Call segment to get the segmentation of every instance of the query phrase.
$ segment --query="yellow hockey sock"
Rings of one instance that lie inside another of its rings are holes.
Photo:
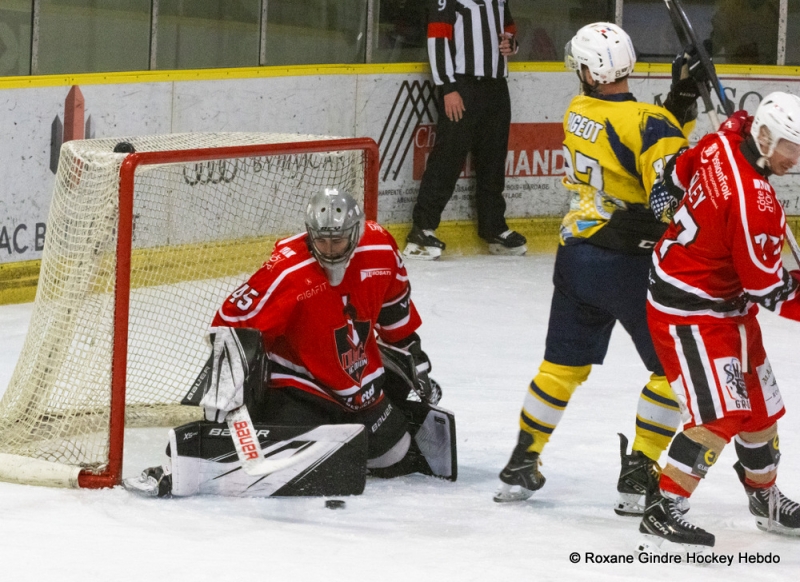
[[[527,451],[541,452],[561,418],[570,398],[577,387],[587,379],[591,370],[591,365],[576,367],[558,365],[545,361],[541,365],[538,373],[531,383],[527,392],[520,416],[520,428],[534,437],[533,443]]]
[[[681,423],[680,407],[672,389],[665,377],[653,374],[648,382],[641,392],[636,417],[636,434],[632,447],[632,451],[640,451],[652,460],[657,461],[662,452],[666,450],[679,427]]]

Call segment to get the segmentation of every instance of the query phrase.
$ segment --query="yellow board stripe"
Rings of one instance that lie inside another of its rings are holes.
[[[0,89],[83,85],[195,81],[269,77],[303,76],[397,74],[430,73],[429,64],[421,63],[344,64],[247,67],[230,68],[111,72],[95,73],[0,77]],[[717,72],[722,77],[740,75],[790,77],[800,75],[800,67],[793,66],[741,65],[716,65]],[[515,73],[568,73],[562,61],[550,62],[509,62],[509,71]],[[633,76],[671,74],[671,63],[637,63]]]

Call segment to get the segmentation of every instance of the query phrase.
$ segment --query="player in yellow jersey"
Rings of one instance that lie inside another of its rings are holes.
[[[546,481],[538,469],[539,458],[576,388],[588,378],[592,365],[603,363],[613,326],[618,320],[630,335],[645,366],[652,374],[641,392],[636,417],[636,434],[631,454],[627,454],[627,439],[620,433],[622,465],[618,486],[621,497],[615,509],[620,515],[642,515],[645,491],[654,486],[658,459],[679,427],[681,411],[655,352],[648,330],[645,306],[652,249],[665,230],[673,205],[661,183],[666,164],[688,145],[687,136],[696,117],[697,86],[684,69],[684,80],[676,79],[664,107],[638,102],[629,91],[628,80],[636,60],[631,40],[623,30],[611,23],[596,23],[582,28],[566,46],[566,65],[580,77],[581,93],[570,102],[564,117],[566,175],[562,183],[572,194],[570,209],[562,222],[553,278],[554,288],[544,359],[527,392],[521,413],[519,439],[509,462],[500,475],[502,484],[495,496],[496,501],[524,501]]]

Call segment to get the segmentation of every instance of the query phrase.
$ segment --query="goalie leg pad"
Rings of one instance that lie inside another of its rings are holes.
[[[177,496],[204,494],[243,497],[299,496],[328,496],[357,495],[363,492],[366,480],[367,441],[364,426],[358,424],[324,425],[312,427],[256,425],[255,429],[265,458],[277,460],[298,456],[298,462],[275,472],[260,476],[250,476],[242,469],[226,424],[195,422],[170,430],[168,451],[172,474],[172,495]],[[317,444],[319,452],[311,457],[302,453]]]

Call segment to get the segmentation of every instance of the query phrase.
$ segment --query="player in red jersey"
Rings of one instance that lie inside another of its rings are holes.
[[[366,468],[375,476],[390,477],[418,471],[455,479],[455,442],[440,442],[450,461],[435,458],[430,433],[421,438],[419,431],[429,411],[441,398],[440,388],[427,374],[431,367],[416,331],[422,322],[411,299],[407,273],[393,237],[376,222],[366,221],[360,207],[350,195],[330,188],[311,197],[305,216],[307,231],[277,242],[269,260],[222,303],[211,324],[212,355],[207,365],[208,373],[199,378],[208,380],[197,396],[208,421],[220,423],[245,404],[256,425],[299,426],[362,424],[367,436]],[[144,475],[141,481],[162,496],[163,469],[160,475]],[[454,422],[450,414],[438,409],[442,418],[430,420],[440,425]],[[410,392],[416,393],[422,402],[407,403]],[[451,431],[439,432],[437,438],[449,439]]]
[[[674,169],[666,168],[674,185],[680,188],[683,198],[668,229],[654,250],[648,299],[648,320],[656,350],[682,407],[685,424],[670,446],[668,460],[659,481],[660,490],[649,502],[639,529],[649,538],[645,543],[660,545],[665,540],[687,546],[714,546],[715,536],[687,522],[676,505],[681,497],[689,497],[729,441],[734,438],[738,461],[734,466],[748,496],[749,506],[761,530],[800,536],[800,505],[786,498],[775,485],[779,455],[777,421],[785,412],[780,392],[764,349],[756,315],[760,305],[790,319],[800,320],[799,271],[786,271],[781,258],[787,220],[768,177],[787,173],[800,159],[800,97],[778,92],[764,98],[753,119],[740,112],[675,160]]]

